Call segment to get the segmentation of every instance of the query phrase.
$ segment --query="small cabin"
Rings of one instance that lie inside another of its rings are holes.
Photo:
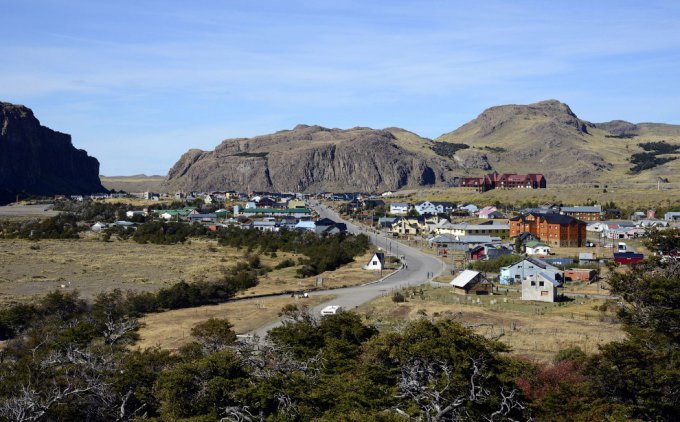
[[[385,256],[383,252],[376,252],[369,261],[363,268],[367,270],[377,270],[381,271],[385,269]]]
[[[469,294],[484,295],[492,293],[494,285],[491,281],[487,280],[481,272],[470,270],[464,270],[449,283],[454,287],[454,292],[458,294]]]

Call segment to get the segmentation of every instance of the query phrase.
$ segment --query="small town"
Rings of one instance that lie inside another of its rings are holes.
[[[4,2],[0,17],[0,247],[0,422],[86,421],[91,422],[647,422],[680,421],[680,30],[680,1],[590,2],[525,0],[521,2],[361,1],[94,2],[33,0]]]

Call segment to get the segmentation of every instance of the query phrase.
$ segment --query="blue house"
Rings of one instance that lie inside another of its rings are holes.
[[[563,271],[556,267],[544,261],[530,257],[510,266],[501,268],[500,273],[499,280],[501,284],[506,284],[521,283],[527,276],[535,276],[542,272],[561,282],[564,278]]]

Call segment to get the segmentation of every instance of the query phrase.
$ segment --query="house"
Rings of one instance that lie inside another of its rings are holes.
[[[196,223],[194,222],[201,223],[213,223],[217,222],[217,215],[213,213],[200,214],[196,213],[197,214],[191,214],[187,217],[189,221],[189,222]]]
[[[559,214],[521,214],[509,220],[510,230],[510,237],[518,236],[525,232],[531,233],[543,242],[550,246],[567,247],[580,247],[585,245],[587,233],[586,232],[586,223],[571,216]]]
[[[405,215],[409,212],[410,205],[406,203],[391,203],[390,205],[390,209],[389,213],[395,215]]]
[[[497,258],[503,255],[508,255],[512,254],[513,250],[500,245],[494,244],[484,244],[472,247],[467,253],[470,260],[492,260]]]
[[[252,225],[252,229],[264,232],[275,232],[279,231],[279,226],[275,220],[270,218],[259,220],[254,220]]]
[[[538,241],[530,241],[525,244],[525,253],[528,255],[533,255],[546,256],[550,254],[550,247],[546,244],[542,242]]]
[[[501,268],[499,279],[501,284],[510,284],[520,282],[530,275],[536,275],[540,272],[544,272],[557,280],[561,281],[563,278],[563,271],[556,267],[546,262],[536,258],[529,257],[510,266]]]
[[[346,225],[343,223],[338,223],[328,218],[324,218],[314,222],[315,228],[315,234],[321,234],[325,233],[330,234],[335,234],[347,231]]]
[[[126,217],[128,218],[132,218],[136,216],[145,216],[147,213],[143,211],[137,210],[131,210],[126,212]]]
[[[452,224],[447,225],[437,230],[438,233],[443,234],[451,234],[455,236],[463,236],[480,235],[493,236],[503,238],[508,238],[510,231],[509,225],[501,224],[474,224],[463,222],[464,223]]]
[[[461,187],[472,189],[476,191],[483,192],[494,189],[515,189],[519,188],[534,189],[546,188],[546,180],[543,174],[511,174],[507,173],[501,174],[494,172],[481,177],[467,177],[462,179],[461,183]]]
[[[559,213],[584,221],[601,221],[603,213],[601,206],[586,206],[566,207],[562,207]]]
[[[371,258],[366,265],[363,266],[363,269],[370,270],[377,270],[382,271],[385,267],[385,257],[383,252],[376,252]]]
[[[469,204],[459,207],[459,210],[466,212],[470,215],[474,214],[474,213],[478,212],[478,208],[476,205],[472,204]]]
[[[464,270],[453,279],[450,283],[453,288],[455,293],[460,294],[468,294],[472,292],[477,295],[484,295],[492,293],[494,287],[493,283],[486,279],[481,272],[470,270]]]
[[[294,227],[295,230],[306,231],[316,232],[316,227],[315,222],[311,221],[299,221]]]
[[[423,217],[400,217],[392,226],[391,233],[401,236],[405,236],[418,235],[421,230],[421,224],[424,226],[425,222]]]
[[[481,209],[478,213],[478,218],[483,219],[497,219],[504,218],[504,215],[493,206],[488,206]]]
[[[378,226],[381,228],[391,228],[394,223],[396,222],[397,218],[393,217],[380,217],[378,220]]]
[[[629,252],[619,252],[613,254],[615,262],[625,265],[639,262],[644,259],[644,254],[638,253],[627,251]]]
[[[426,201],[415,205],[415,209],[419,215],[431,214],[430,215],[446,213],[453,211],[454,207],[453,203],[447,202],[437,202]]]
[[[101,222],[97,222],[91,226],[91,230],[94,232],[99,232],[107,228],[108,226],[108,224]]]
[[[453,244],[457,242],[457,240],[455,237],[448,235],[437,235],[427,240],[431,248],[449,248]]]
[[[591,282],[597,280],[597,270],[593,269],[575,268],[565,270],[564,275],[564,280],[567,281]]]
[[[595,254],[591,252],[579,252],[579,256],[578,257],[579,263],[587,263],[596,262],[597,258]]]
[[[680,221],[680,212],[668,212],[664,214],[664,220],[669,221]]]
[[[557,280],[552,274],[544,271],[539,272],[539,273],[528,276],[522,280],[521,292],[521,300],[539,301],[548,302],[554,302],[558,296],[556,289],[562,285],[561,281]]]

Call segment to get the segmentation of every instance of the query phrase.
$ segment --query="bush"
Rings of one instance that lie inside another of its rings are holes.
[[[502,255],[495,259],[486,261],[474,261],[469,265],[470,269],[483,272],[499,272],[502,267],[508,266],[520,261],[522,257],[518,255],[511,254],[509,255]]]
[[[405,298],[403,294],[399,292],[394,292],[392,296],[392,301],[396,303],[400,303],[405,302]]]
[[[289,258],[282,261],[274,267],[276,268],[274,269],[282,269],[290,267],[297,265],[296,264],[294,260],[290,258]]]

